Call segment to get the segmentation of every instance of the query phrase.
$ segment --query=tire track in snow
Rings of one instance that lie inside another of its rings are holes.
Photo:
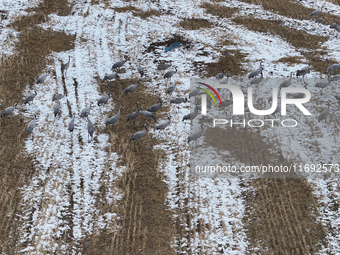
[[[36,253],[57,252],[76,251],[77,244],[87,235],[91,234],[97,226],[96,220],[100,214],[95,208],[96,199],[101,183],[101,177],[107,164],[115,166],[113,159],[116,154],[109,155],[105,150],[108,144],[108,135],[95,133],[92,143],[87,143],[87,124],[76,116],[76,126],[72,138],[67,129],[70,120],[65,100],[70,103],[71,111],[78,113],[91,102],[95,102],[99,95],[96,89],[97,85],[94,79],[95,73],[93,66],[95,62],[92,55],[95,45],[91,42],[85,45],[81,38],[83,33],[82,28],[85,24],[84,20],[77,23],[78,27],[76,43],[74,51],[68,52],[72,57],[73,61],[71,62],[65,82],[66,89],[69,93],[65,99],[61,99],[61,105],[62,111],[60,119],[53,118],[53,104],[50,100],[55,91],[62,89],[61,72],[57,71],[60,83],[56,83],[50,78],[46,84],[37,87],[38,95],[35,100],[36,105],[33,110],[38,114],[34,140],[26,140],[26,148],[29,153],[35,156],[37,160],[36,164],[43,170],[33,178],[32,186],[28,187],[23,198],[28,211],[35,207],[32,217],[32,222],[28,222],[25,227],[23,242],[28,242],[28,247],[22,251]],[[95,106],[91,111],[90,117],[96,127],[100,128],[104,126],[104,118]],[[74,79],[80,82],[74,87]],[[65,55],[61,54],[57,56],[65,59]],[[74,242],[74,248],[68,245]],[[50,165],[54,166],[48,171]],[[104,109],[110,108],[110,104]],[[67,240],[62,239],[66,235]]]

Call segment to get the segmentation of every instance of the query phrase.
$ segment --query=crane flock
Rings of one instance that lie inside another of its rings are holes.
[[[135,123],[139,113],[149,120],[153,119],[157,122],[156,112],[160,110],[163,104],[161,97],[159,97],[159,103],[149,106],[146,111],[142,111],[143,107],[136,102],[136,110],[126,116],[126,121],[133,120],[133,128],[136,129]],[[340,80],[340,74],[332,76],[333,72],[340,68],[340,63],[335,63],[331,64],[329,59],[326,58],[328,65],[326,72],[328,76],[327,81],[315,83],[315,87],[319,88],[323,91],[332,82]],[[248,79],[250,79],[250,85],[255,85],[258,89],[260,84],[264,80],[263,71],[264,70],[263,61],[260,60],[259,67],[248,74]],[[135,84],[130,85],[123,90],[123,93],[131,95],[134,91],[138,91],[141,79],[145,76],[145,69],[141,63],[143,60],[139,59],[137,69],[140,77]],[[80,113],[80,117],[87,120],[88,135],[93,140],[94,128],[94,123],[89,119],[93,103],[90,101],[90,105],[84,108]],[[118,77],[118,71],[130,58],[125,54],[123,59],[113,64],[111,68],[113,72],[111,74],[105,75],[102,81],[109,81]],[[170,80],[178,71],[177,66],[173,66],[175,70],[171,70],[164,73],[168,68],[172,67],[172,63],[166,63],[162,62],[156,67],[158,71],[162,71],[164,80]],[[53,111],[55,118],[61,111],[61,104],[60,100],[66,96],[62,94],[54,94],[52,100],[54,102]],[[105,122],[106,126],[110,125],[114,128],[120,118],[123,105],[120,105],[117,114],[109,118]],[[296,77],[302,76],[303,79],[311,70],[311,59],[306,66],[296,71]],[[220,83],[227,84],[229,76],[222,66],[222,72],[217,74],[215,78]],[[148,124],[145,124],[145,130],[140,131],[130,136],[130,141],[134,140],[139,141],[148,131]],[[61,61],[61,72],[64,79],[70,66],[71,57],[68,55],[68,62]],[[195,141],[201,137],[204,129],[202,124],[201,129],[195,132],[188,137],[187,142]],[[184,116],[182,121],[189,120],[193,120],[198,114],[200,106],[196,105],[194,111]],[[171,124],[171,116],[169,116],[167,121],[155,125],[154,130],[163,130]],[[112,96],[109,92],[97,100],[97,105],[100,106],[106,104]],[[15,103],[14,106],[9,106],[2,111],[1,116],[3,118],[13,113],[18,103]],[[26,131],[29,134],[33,132],[37,119],[36,113],[27,126]],[[45,82],[52,70],[48,70],[47,72],[40,75],[36,81],[36,84],[41,84]],[[35,89],[34,92],[26,96],[24,103],[31,105],[38,93]],[[318,120],[319,122],[326,119],[330,112],[330,103],[327,103],[328,108],[320,113]],[[180,104],[188,101],[187,97],[179,97],[170,100],[169,104]],[[76,115],[74,112],[68,126],[68,130],[73,134],[75,127],[75,121]],[[291,85],[293,72],[291,72],[290,77],[279,85],[280,89]],[[190,91],[188,97],[195,97],[203,92],[199,87]],[[170,95],[176,90],[176,83],[167,88],[165,93]],[[323,12],[324,4],[320,10],[313,11],[310,16],[316,17]],[[340,33],[340,28],[336,22],[329,27]],[[223,106],[226,107],[232,104],[232,99],[223,102]],[[324,16],[315,20],[318,23],[324,23]],[[302,92],[301,95],[295,95],[295,98],[303,97]]]

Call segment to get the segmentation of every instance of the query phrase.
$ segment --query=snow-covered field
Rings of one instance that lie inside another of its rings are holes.
[[[120,74],[120,79],[138,78],[137,65],[140,58],[148,78],[144,83],[148,93],[162,96],[165,105],[170,105],[171,125],[165,130],[166,136],[154,149],[161,149],[166,152],[168,160],[160,165],[169,189],[166,202],[173,212],[173,219],[179,221],[181,226],[190,237],[175,237],[171,242],[175,251],[180,254],[246,254],[249,243],[243,221],[246,205],[242,194],[250,190],[243,178],[196,178],[190,172],[190,148],[186,140],[191,131],[189,121],[183,122],[182,117],[190,111],[190,102],[182,103],[179,108],[169,104],[170,98],[187,97],[190,86],[190,78],[201,78],[193,66],[193,62],[216,63],[222,52],[238,49],[247,56],[247,63],[242,63],[243,68],[249,72],[258,67],[261,60],[266,70],[270,70],[272,77],[285,79],[308,63],[301,51],[278,36],[251,31],[227,18],[222,19],[207,13],[200,5],[207,1],[139,1],[133,2],[68,0],[73,6],[72,15],[64,16],[50,13],[48,22],[39,25],[47,30],[59,31],[76,36],[74,49],[66,52],[53,53],[47,58],[55,64],[46,66],[45,70],[55,70],[56,76],[50,75],[44,83],[33,85],[37,93],[32,106],[21,105],[28,122],[37,114],[36,126],[31,137],[27,138],[24,149],[35,158],[35,165],[38,170],[31,182],[22,187],[21,243],[26,247],[20,251],[24,254],[69,253],[78,254],[77,245],[88,236],[106,229],[120,229],[118,213],[105,213],[98,209],[96,202],[102,184],[107,189],[106,198],[100,202],[112,205],[117,204],[124,194],[117,183],[127,169],[118,163],[120,156],[117,152],[109,152],[110,136],[103,132],[109,111],[117,112],[120,106],[115,103],[115,94],[105,106],[97,107],[97,101],[101,96],[96,77],[103,79],[105,75],[111,73],[111,65],[127,55],[130,60],[124,65],[126,72]],[[306,80],[313,99],[305,106],[312,112],[312,117],[304,117],[299,110],[291,111],[285,118],[302,119],[295,129],[279,127],[261,129],[260,134],[268,141],[278,140],[275,146],[283,152],[283,156],[299,164],[312,163],[339,164],[339,142],[338,103],[334,96],[339,92],[337,88],[338,82],[334,82],[326,88],[322,96],[313,79]],[[339,203],[339,183],[337,177],[325,178],[306,174],[320,206],[318,220],[327,230],[328,247],[322,247],[318,254],[340,254],[338,214],[340,209],[331,205]],[[259,6],[233,0],[228,0],[217,4],[241,9],[234,16],[252,15],[257,18],[283,21],[285,26],[302,30],[310,34],[322,36],[329,35],[331,29],[326,25],[316,25],[309,20],[295,20],[263,9]],[[20,15],[27,15],[26,8],[39,5],[39,1],[1,1],[0,10],[7,12],[7,20],[1,24],[0,46],[2,54],[9,55],[13,54],[17,33],[6,27]],[[156,69],[155,59],[170,62],[179,69],[169,82],[176,85],[176,91],[170,96],[164,94],[168,85]],[[150,51],[146,51],[150,44],[169,40],[174,35],[179,35],[191,42],[193,46],[188,50],[180,47],[166,53],[161,45]],[[340,62],[339,38],[332,36],[321,46],[333,62]],[[197,30],[186,30],[177,24],[185,18],[208,19],[214,26]],[[95,124],[94,140],[88,143],[87,121],[80,119],[78,114],[93,101],[89,119]],[[129,11],[119,13],[117,8],[132,6],[142,11],[161,10],[160,15],[143,19]],[[61,114],[56,118],[53,113],[52,95],[60,92],[66,95],[61,101]],[[322,126],[317,120],[319,113],[327,107],[326,102],[332,103],[327,126]],[[301,57],[304,63],[293,65],[276,61],[286,56]],[[72,60],[63,82],[59,59],[67,62],[69,55]],[[76,113],[76,126],[72,135],[66,127],[71,119],[69,113]],[[302,6],[320,8],[325,1],[299,1]],[[184,221],[176,212],[189,207],[190,220]],[[339,6],[326,2],[327,11],[339,16]],[[270,95],[270,86],[262,85],[259,90],[265,99]],[[305,78],[325,78],[325,74],[312,71]],[[292,83],[296,87],[303,87],[302,79],[294,77]],[[64,232],[72,232],[72,242],[63,240]],[[233,45],[221,46],[220,42],[227,38],[232,41]],[[206,153],[200,147],[204,138],[198,141],[198,153]],[[22,92],[23,97],[33,92],[28,88]],[[212,157],[218,157],[218,153],[209,148]],[[231,156],[231,163],[236,165],[244,163],[234,160]],[[151,128],[148,135],[155,136],[156,132]],[[202,120],[201,116],[194,120],[196,124]],[[269,75],[265,73],[265,85]],[[202,49],[210,54],[202,54]],[[104,184],[101,176],[106,176]]]

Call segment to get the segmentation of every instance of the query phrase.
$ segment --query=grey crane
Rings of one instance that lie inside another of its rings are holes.
[[[330,110],[330,103],[328,102],[327,104],[328,108],[321,112],[319,116],[318,117],[318,122],[323,121],[321,120],[325,120],[325,124],[326,126],[326,121],[328,114],[329,116]]]
[[[204,130],[203,128],[203,124],[201,124],[201,128],[190,135],[189,135],[187,139],[187,140],[189,144],[191,140],[192,141],[196,142],[202,135]]]
[[[52,100],[53,101],[59,100],[63,98],[65,96],[63,94],[57,93],[59,94],[54,94]]]
[[[154,113],[156,117],[156,113],[162,106],[162,102],[160,96],[159,98],[159,102],[158,104],[154,104],[154,105],[148,107],[147,110],[148,111]]]
[[[67,70],[69,68],[70,62],[70,55],[68,58],[68,62],[64,64],[62,61],[61,65],[61,69],[62,75],[66,76]]]
[[[145,130],[139,131],[134,134],[130,136],[130,142],[134,140],[138,142],[139,142],[139,141],[148,131],[148,124],[143,125],[145,126]]]
[[[103,83],[104,82],[107,80],[111,80],[115,78],[115,77],[119,77],[117,73],[118,72],[114,72],[110,74],[105,76],[103,79]]]
[[[144,76],[144,69],[141,65],[141,60],[139,60],[139,66],[137,68],[138,73],[139,71],[140,77],[142,77]]]
[[[260,63],[260,67],[249,74],[248,77],[249,79],[255,77],[259,74],[260,74],[263,69],[262,62],[263,64],[262,60]]]
[[[73,133],[75,126],[75,113],[73,113],[73,116],[71,120],[68,125],[68,129],[73,135]]]
[[[219,105],[219,109],[222,109],[220,108],[224,107],[224,111],[226,111],[229,106],[233,104],[233,100],[231,99],[227,99],[223,101],[222,100],[222,105],[223,106]]]
[[[224,68],[222,68],[222,72],[217,74],[215,78],[217,79],[215,80],[222,80],[223,79],[225,75]]]
[[[164,121],[159,124],[158,124],[154,127],[154,131],[157,130],[163,130],[164,133],[164,129],[168,126],[170,125],[171,121],[171,116],[169,116],[167,121]]]
[[[296,74],[297,78],[299,76],[303,76],[304,79],[304,76],[308,73],[310,73],[311,65],[311,60],[309,61],[307,66],[305,66],[299,70],[298,69]]]
[[[315,85],[315,87],[321,88],[322,90],[322,95],[323,93],[323,89],[327,87],[331,82],[329,80],[325,82],[317,82]]]
[[[328,79],[328,81],[330,81],[331,82],[340,80],[340,74],[332,76],[331,75]]]
[[[323,10],[324,5],[323,5],[320,10],[316,10],[311,13],[310,16],[316,16],[322,13],[322,8]]]
[[[92,102],[90,102],[90,106],[87,107],[82,110],[80,116],[82,118],[88,117],[88,116],[90,113],[92,106]]]
[[[88,142],[90,142],[89,137],[90,135],[92,140],[93,138],[94,128],[94,124],[92,123],[88,117],[87,116],[88,126],[87,124],[88,134]]]
[[[338,102],[336,103],[340,104],[340,94],[336,94],[338,95],[335,95],[335,99],[336,98]]]
[[[337,22],[333,23],[330,25],[330,28],[336,28],[337,26]]]
[[[130,92],[133,92],[140,84],[140,79],[138,79],[137,82],[137,84],[133,84],[128,86],[128,87],[124,89],[124,94],[126,94]]]
[[[163,71],[172,66],[171,62],[170,64],[161,63],[163,64],[159,64],[157,67],[157,70],[162,71]]]
[[[198,88],[191,90],[189,93],[188,97],[191,98],[189,97],[194,97],[200,94],[202,90]]]
[[[139,114],[140,110],[141,110],[143,109],[142,105],[139,109],[138,102],[136,102],[136,107],[137,107],[136,111],[132,113],[127,116],[126,121],[133,120],[133,126],[135,130],[135,121]]]
[[[171,99],[170,102],[172,104],[177,104],[177,105],[188,101],[186,97],[185,98],[183,97],[177,97],[179,98]],[[178,105],[177,107],[177,113],[178,111]]]
[[[185,98],[183,97],[177,97],[179,98],[171,99],[170,102],[172,104],[178,104],[183,103],[188,101],[186,97]]]
[[[225,78],[220,81],[219,84],[228,84],[229,78],[228,73],[225,73],[224,77],[225,75]]]
[[[324,17],[319,18],[315,19],[316,24],[317,23],[321,23],[320,24],[324,22]]]
[[[113,64],[112,69],[112,70],[116,70],[123,66],[127,61],[128,59],[127,55],[124,55],[124,60],[119,61]]]
[[[148,111],[140,111],[139,114],[143,115],[145,117],[150,120],[152,117],[156,122],[156,119],[155,114]]]
[[[17,104],[16,102],[14,105],[14,106],[7,107],[7,108],[2,111],[1,116],[2,117],[7,117],[5,116],[9,115],[14,111]]]
[[[28,95],[25,99],[24,104],[26,104],[32,102],[33,102],[33,101],[37,94],[37,92],[38,91],[34,90],[34,93]]]
[[[106,104],[108,101],[110,97],[110,92],[107,93],[107,94],[103,96],[97,101],[97,105],[100,106],[102,104]]]
[[[188,120],[192,120],[191,121],[197,117],[198,113],[198,108],[196,103],[196,106],[193,112],[191,112],[183,116],[182,121]]]
[[[328,64],[327,72],[330,76],[332,73],[332,72],[340,68],[340,64],[334,64],[330,65],[329,60],[327,57],[326,60]]]
[[[251,80],[250,84],[252,85],[256,85],[258,91],[259,87],[258,85],[262,82],[264,78],[263,76],[263,72],[261,69],[261,76],[252,80]]]
[[[40,75],[36,81],[37,84],[43,83],[45,81],[49,74],[50,70],[47,71],[49,72]]]
[[[54,116],[56,117],[61,110],[60,101],[58,100],[56,100],[54,105],[53,108]]]
[[[170,79],[171,81],[171,77],[177,72],[177,67],[175,67],[175,70],[168,71],[166,74],[165,72],[164,79]]]
[[[310,70],[306,69],[304,70],[300,69],[302,70],[297,70],[296,75],[297,77],[302,76],[304,80],[304,76],[309,73],[310,73]]]
[[[305,98],[306,96],[306,94],[304,93],[297,93],[295,94],[294,94],[293,98],[297,99],[298,98]],[[307,88],[307,85],[305,83],[304,88],[308,89]]]
[[[118,121],[120,117],[121,113],[121,108],[124,106],[122,105],[121,105],[117,114],[111,117],[107,120],[105,122],[106,126],[109,125],[113,125],[113,129],[114,127],[114,126]]]
[[[335,31],[340,32],[340,26],[337,25],[337,22],[336,22],[332,24],[331,23],[330,28],[333,28]]]
[[[290,78],[284,81],[280,84],[280,88],[282,88],[287,87],[291,85],[292,76],[293,72],[290,73]]]
[[[166,94],[170,94],[171,95],[174,91],[176,88],[176,84],[173,85],[167,88],[166,93]]]
[[[31,132],[32,134],[33,129],[34,130],[36,122],[36,115],[34,115],[34,119],[30,121],[28,125],[27,124],[26,133],[30,134]]]

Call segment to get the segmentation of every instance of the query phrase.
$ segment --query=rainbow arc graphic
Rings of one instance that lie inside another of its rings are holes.
[[[222,107],[222,102],[220,97],[216,90],[211,86],[207,84],[200,82],[195,82],[201,85],[205,86],[211,90],[212,91],[213,91],[215,95],[216,95],[220,102],[220,103]],[[199,87],[196,88],[199,89],[200,89],[208,94],[213,100],[215,104],[216,107],[217,105],[216,101],[215,99],[211,92],[206,89]]]

